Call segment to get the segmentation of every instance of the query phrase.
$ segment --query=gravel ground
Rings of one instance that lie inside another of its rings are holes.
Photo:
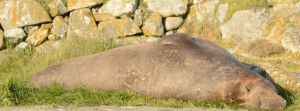
[[[224,109],[220,109],[208,108],[210,109],[202,108],[175,108],[161,107],[157,107],[139,106],[102,106],[84,107],[65,106],[19,106],[17,107],[0,107],[0,111],[230,111],[232,110]]]

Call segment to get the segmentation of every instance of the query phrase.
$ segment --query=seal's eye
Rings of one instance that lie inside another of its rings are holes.
[[[245,87],[248,93],[252,90],[251,89],[247,84]]]

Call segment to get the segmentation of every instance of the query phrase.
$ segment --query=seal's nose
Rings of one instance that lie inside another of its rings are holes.
[[[284,105],[284,108],[286,106],[287,102],[284,98],[282,101]]]
[[[273,98],[273,102],[269,102],[269,103],[265,101],[264,103],[260,104],[260,106],[258,106],[262,109],[268,109],[272,110],[279,109],[284,109],[286,107],[287,103],[287,102],[284,98],[280,97],[281,98],[277,98],[274,100]]]
[[[286,107],[287,103],[288,102],[284,99],[282,99],[281,104],[279,108],[280,109],[282,109]]]

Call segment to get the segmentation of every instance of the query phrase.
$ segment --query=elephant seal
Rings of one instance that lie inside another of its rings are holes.
[[[198,100],[204,101],[221,100],[240,103],[254,108],[271,109],[283,109],[286,105],[286,100],[276,93],[276,89],[272,83],[261,76],[244,67],[240,62],[227,51],[214,43],[204,40],[190,37],[184,34],[173,34],[167,36],[156,42],[140,44],[141,45],[128,46],[117,48],[100,53],[76,58],[56,64],[38,72],[29,79],[30,83],[37,86],[48,86],[54,83],[64,84],[68,88],[73,88],[79,86],[85,86],[91,88],[110,90],[120,90],[140,93],[157,98],[165,99],[168,98],[173,98],[185,101]]]

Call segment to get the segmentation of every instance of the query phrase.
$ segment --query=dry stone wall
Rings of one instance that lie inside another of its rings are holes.
[[[224,40],[231,40],[238,43],[247,43],[263,39],[285,49],[293,53],[300,52],[300,41],[299,37],[300,27],[300,2],[285,1],[275,2],[271,0],[264,0],[268,5],[268,7],[263,7],[247,8],[231,12],[232,7],[236,7],[240,4],[230,4],[229,0],[52,0],[48,5],[49,10],[46,11],[44,7],[35,0],[3,0],[0,4],[0,50],[3,50],[9,44],[18,49],[23,48],[30,45],[38,47],[49,41],[59,41],[63,39],[75,37],[90,38],[102,38],[121,39],[125,41],[130,40],[134,40],[138,41],[142,39],[157,40],[162,36],[174,33],[186,33],[195,37],[213,40],[219,39]],[[236,50],[236,47],[231,48]]]

